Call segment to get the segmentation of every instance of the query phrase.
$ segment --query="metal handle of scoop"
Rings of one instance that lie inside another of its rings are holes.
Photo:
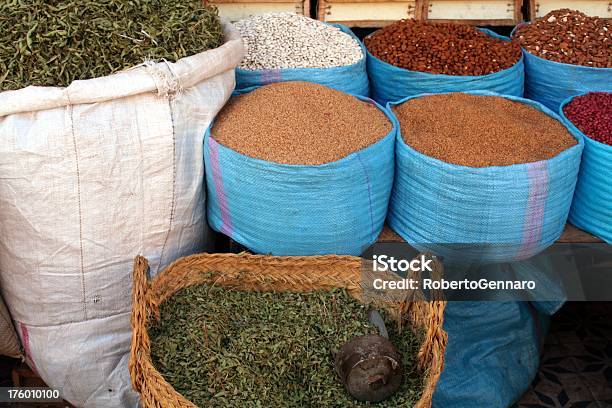
[[[368,313],[368,317],[371,324],[378,328],[380,336],[386,338],[384,339],[389,339],[388,331],[387,330],[383,319],[379,312],[375,309],[371,308]]]

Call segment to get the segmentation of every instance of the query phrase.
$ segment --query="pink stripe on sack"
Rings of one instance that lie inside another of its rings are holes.
[[[212,166],[212,175],[218,202],[221,212],[222,224],[220,228],[221,232],[231,238],[233,230],[227,200],[224,189],[219,160],[219,144],[211,137],[209,138],[210,154],[210,158]]]
[[[281,71],[280,69],[269,69],[265,70],[262,70],[260,79],[262,84],[264,85],[277,82],[281,82],[282,78]]]
[[[270,70],[262,70],[261,75],[261,82],[263,85],[271,83],[270,82]]]
[[[542,230],[544,218],[545,206],[548,195],[548,185],[549,181],[547,165],[545,161],[540,161],[527,164],[528,177],[529,183],[529,193],[525,213],[522,244],[519,254],[520,259],[532,256],[534,250],[537,250],[538,245],[542,237]]]
[[[27,327],[22,323],[20,323],[20,327],[22,334],[22,339],[24,351],[30,367],[35,374],[38,375],[36,365],[33,360],[31,356],[30,344],[29,333]]]

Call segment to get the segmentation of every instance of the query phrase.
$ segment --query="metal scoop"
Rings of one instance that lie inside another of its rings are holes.
[[[388,334],[383,320],[378,311],[371,309],[369,313],[369,321],[379,329],[379,335],[373,334],[355,337],[344,344],[336,355],[335,360],[335,367],[338,374],[345,387],[351,396],[360,401],[379,402],[388,398],[394,394],[402,383],[403,370],[401,364],[401,357],[395,346],[388,340]]]

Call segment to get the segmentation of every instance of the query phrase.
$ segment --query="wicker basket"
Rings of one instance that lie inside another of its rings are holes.
[[[134,274],[132,324],[133,332],[129,365],[133,388],[140,394],[143,407],[196,407],[169,384],[154,367],[150,355],[150,340],[147,330],[148,319],[159,319],[159,306],[177,291],[190,285],[206,283],[229,286],[243,290],[307,291],[343,287],[353,296],[359,299],[363,293],[361,286],[361,258],[349,256],[278,257],[244,254],[202,254],[185,257],[173,263],[149,282],[147,282],[148,261],[139,255],[134,261]],[[422,329],[424,339],[418,355],[419,368],[425,372],[426,381],[423,394],[415,408],[430,408],[433,394],[442,370],[447,337],[442,328],[445,302],[441,300],[429,301],[417,301],[387,302],[384,307],[403,321],[408,321],[414,329]]]

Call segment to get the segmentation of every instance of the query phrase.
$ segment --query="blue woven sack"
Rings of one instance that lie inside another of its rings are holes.
[[[362,96],[369,96],[369,83],[366,68],[366,50],[364,46],[348,27],[338,24],[329,24],[338,28],[343,32],[348,34],[360,44],[364,57],[358,62],[352,65],[327,68],[294,68],[282,69],[248,70],[237,67],[235,71],[236,73],[236,90],[240,91],[246,88],[257,87],[271,83],[291,81],[305,81],[317,83],[344,92]]]
[[[561,103],[569,97],[590,91],[612,91],[612,68],[597,68],[561,63],[544,59],[523,49],[525,64],[525,97],[540,102],[553,111],[557,112]],[[520,27],[525,23],[515,26],[512,35]]]
[[[444,368],[432,399],[434,408],[506,408],[512,406],[528,388],[538,370],[540,345],[547,329],[549,318],[525,302],[460,302],[456,301],[447,303],[444,320],[444,328],[448,335],[448,340],[445,356]]]
[[[394,176],[394,148],[397,129],[393,121],[393,128],[387,136],[375,143],[336,161],[320,165],[296,165],[280,164],[246,156],[220,144],[211,137],[211,124],[205,135],[204,155],[208,193],[208,219],[212,228],[226,235],[255,252],[276,255],[359,254],[376,240],[382,229],[386,214]],[[357,97],[362,100],[374,103],[370,98]],[[380,105],[376,104],[391,119],[390,115]]]
[[[495,73],[479,76],[458,76],[412,71],[394,66],[377,58],[367,51],[367,71],[370,79],[372,98],[384,105],[389,102],[393,102],[408,97],[426,93],[438,93],[457,92],[477,90],[485,90],[513,96],[523,97],[524,76],[523,57],[514,66]],[[492,37],[508,41],[507,37],[501,36],[487,29],[479,29]]]
[[[398,129],[396,145],[396,176],[389,211],[389,225],[408,242],[420,250],[430,250],[449,257],[456,255],[472,261],[489,262],[506,262],[528,258],[540,252],[558,239],[562,232],[568,215],[580,164],[580,158],[584,143],[583,138],[573,132],[578,144],[547,160],[523,164],[478,168],[455,165],[424,155],[406,144]],[[540,104],[526,99],[481,91],[473,91],[468,94],[498,96],[529,105],[556,119],[561,120],[557,115]],[[471,251],[445,248],[445,244],[468,244]],[[387,105],[390,112],[392,107],[424,94]],[[393,119],[399,130],[399,122],[392,112]]]
[[[573,132],[581,135],[585,143],[577,184],[568,220],[574,225],[599,237],[611,245],[612,242],[612,147],[592,139],[582,133],[563,113],[563,107],[569,103],[575,97],[569,97],[561,105],[559,111],[562,118],[567,127]]]

